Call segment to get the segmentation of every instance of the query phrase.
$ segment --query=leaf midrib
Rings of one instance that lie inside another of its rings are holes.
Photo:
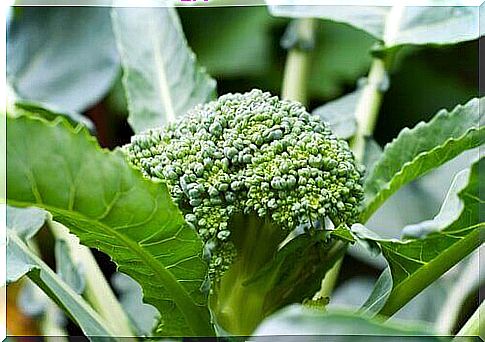
[[[464,250],[467,251],[470,247],[473,250],[481,244],[479,237],[480,230],[485,228],[485,223],[479,223],[473,231],[464,237],[463,237],[457,242],[452,244],[441,252],[437,257],[426,263],[417,270],[407,277],[396,286],[392,288],[391,292],[384,306],[379,313],[388,316],[392,315],[397,310],[393,307],[395,299],[394,294],[402,294],[402,289],[410,288],[412,293],[413,292],[417,295],[415,283],[419,286],[424,274],[430,275],[430,268],[434,268],[435,265],[440,265],[450,263],[451,260],[457,259],[456,254],[458,253],[451,253],[450,250],[454,252],[462,247],[469,247]],[[461,253],[465,255],[458,255],[458,262],[469,253]],[[392,253],[394,253],[391,249],[386,248]],[[474,244],[474,240],[479,242]],[[470,242],[471,247],[467,246]],[[444,263],[445,259],[449,262]],[[453,265],[457,263],[452,262]]]
[[[30,205],[44,208],[53,214],[70,218],[77,219],[81,221],[87,222],[98,227],[102,231],[106,231],[112,234],[129,249],[134,253],[139,256],[141,260],[153,270],[155,274],[164,286],[171,294],[175,303],[182,313],[194,333],[201,336],[207,336],[210,331],[203,323],[205,319],[202,314],[200,308],[192,299],[188,293],[177,280],[173,274],[165,268],[163,264],[146,251],[138,244],[109,226],[86,216],[76,211],[69,211],[64,209],[51,206],[44,203],[40,203],[12,200],[8,199],[8,204],[21,207]]]
[[[152,42],[154,46],[154,52],[153,57],[155,61],[157,76],[159,91],[164,103],[166,107],[166,118],[167,122],[173,122],[175,119],[175,113],[172,96],[170,92],[170,88],[165,69],[165,62],[163,57],[161,53],[161,43],[159,35],[156,35],[154,25],[158,25],[159,23],[149,22],[150,31],[150,35],[152,38]]]

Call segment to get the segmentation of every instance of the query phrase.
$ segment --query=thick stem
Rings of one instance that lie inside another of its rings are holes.
[[[366,139],[372,135],[376,124],[384,93],[387,89],[389,85],[388,70],[390,67],[393,59],[392,52],[389,52],[384,58],[375,58],[371,66],[366,84],[363,90],[356,109],[355,116],[357,123],[357,130],[352,143],[352,148],[355,156],[358,161],[362,161],[364,156]],[[384,46],[390,46],[394,42],[395,38],[399,31],[400,23],[404,12],[405,6],[400,4],[393,7],[387,17],[384,30],[383,42]]]
[[[369,74],[367,82],[363,90],[356,108],[355,116],[357,124],[357,130],[352,143],[352,149],[357,160],[362,161],[364,156],[365,148],[366,138],[372,136],[376,123],[384,92],[387,80],[387,73],[385,61],[378,59],[374,59]]]
[[[280,228],[254,215],[241,215],[234,219],[230,226],[239,227],[233,233],[232,237],[238,253],[236,259],[217,285],[211,297],[211,307],[218,323],[225,330],[232,334],[246,336],[251,334],[254,329],[267,314],[264,308],[265,298],[270,290],[268,282],[262,281],[253,281],[248,283],[265,265],[271,261],[279,243],[284,239],[285,235]]]
[[[474,231],[451,246],[443,253],[430,262],[424,265],[407,279],[396,286],[391,292],[385,304],[379,312],[380,315],[390,317],[399,310],[418,294],[451,268],[481,245],[480,234],[481,229],[477,227]]]
[[[484,300],[471,317],[460,330],[456,336],[479,336],[483,340],[485,340],[485,333],[484,329],[485,325],[485,302]]]
[[[311,50],[307,49],[303,50],[297,43],[295,46],[290,49],[287,56],[284,73],[282,89],[282,98],[284,99],[298,101],[304,105],[307,105],[307,81],[310,70],[311,62]],[[316,23],[315,19],[298,19],[296,23],[297,27],[297,41],[312,41],[313,39]]]
[[[383,96],[389,85],[388,70],[392,64],[393,58],[392,53],[390,53],[382,58],[375,58],[372,64],[368,75],[367,82],[362,92],[356,107],[355,116],[357,124],[357,130],[351,143],[353,152],[357,161],[363,162],[367,138],[373,135],[382,101]],[[404,10],[404,6],[399,5],[393,7],[386,21],[384,33],[384,44],[391,44],[398,32],[400,20]],[[322,288],[315,296],[329,296],[335,284],[340,269],[341,259],[330,271],[322,282]]]
[[[110,325],[111,330],[118,336],[135,336],[131,328],[131,324],[129,320],[104,276],[89,248],[81,245],[76,237],[69,233],[68,229],[61,224],[54,221],[49,221],[49,227],[56,239],[61,239],[67,242],[71,257],[75,263],[82,265],[86,284],[84,293],[84,297],[92,306]]]
[[[334,288],[338,278],[341,266],[343,261],[343,257],[341,257],[327,273],[322,281],[321,289],[315,294],[314,299],[325,298],[330,296]]]

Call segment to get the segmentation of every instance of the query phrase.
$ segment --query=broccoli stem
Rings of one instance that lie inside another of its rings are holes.
[[[300,44],[296,44],[288,52],[284,73],[282,88],[282,98],[284,99],[298,101],[304,105],[307,105],[307,80],[311,64],[311,49],[302,49]],[[306,41],[312,41],[315,33],[316,19],[298,19],[296,23],[297,27],[297,40],[305,42]]]
[[[383,97],[389,86],[388,71],[393,63],[394,55],[394,51],[387,51],[382,57],[374,59],[370,69],[367,82],[358,101],[355,116],[357,123],[357,130],[352,143],[352,149],[357,160],[362,162],[364,158],[366,139],[372,136],[377,120]],[[384,29],[383,46],[392,46],[398,32],[405,8],[402,4],[393,6],[387,17]]]
[[[93,308],[111,325],[110,328],[120,336],[134,336],[131,326],[131,322],[125,312],[112,290],[89,248],[80,244],[78,240],[74,235],[70,234],[67,228],[61,224],[55,221],[49,220],[48,225],[54,237],[66,241],[72,258],[76,262],[83,266],[86,287],[84,291],[84,295]]]
[[[334,288],[338,278],[343,260],[343,256],[337,260],[334,265],[326,274],[322,282],[321,289],[315,294],[314,299],[330,297],[331,294]]]
[[[394,56],[394,52],[386,52],[386,54],[380,58],[374,58],[373,62],[369,71],[367,83],[364,88],[357,104],[355,115],[357,126],[357,131],[352,139],[351,146],[355,157],[358,162],[363,162],[367,142],[367,138],[372,136],[376,125],[384,94],[387,90],[389,86],[389,77],[388,72],[393,64]],[[384,45],[391,45],[397,35],[404,11],[405,7],[400,3],[392,8],[386,20],[384,31]],[[342,260],[339,260],[327,274],[327,275],[322,281],[321,290],[315,295],[324,297],[329,296],[332,291],[339,273],[340,267]]]
[[[294,254],[289,254],[290,258],[302,258],[302,262],[291,264],[291,270],[286,268],[287,264],[278,261],[274,264],[276,253],[288,233],[279,226],[271,223],[254,215],[240,215],[230,222],[233,229],[234,235],[231,240],[236,244],[237,256],[234,262],[215,286],[210,299],[211,309],[216,319],[217,324],[224,330],[233,335],[249,336],[264,318],[285,305],[302,301],[306,298],[310,298],[319,288],[320,279],[343,257],[347,244],[337,240],[327,240],[321,237],[313,236],[313,243],[306,243],[306,248]]]
[[[239,215],[232,220],[230,226],[234,227],[232,240],[235,244],[238,253],[236,259],[231,267],[224,275],[211,296],[211,305],[217,319],[217,323],[225,330],[235,335],[250,335],[253,330],[268,313],[265,307],[265,297],[271,290],[272,282],[266,282],[250,281],[265,265],[271,261],[279,245],[285,237],[286,233],[279,227],[254,215]]]

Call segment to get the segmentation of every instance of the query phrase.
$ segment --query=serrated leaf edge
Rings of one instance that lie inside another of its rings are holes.
[[[444,150],[449,145],[455,142],[459,142],[472,133],[482,131],[482,128],[479,124],[480,115],[477,118],[477,126],[469,128],[464,134],[456,138],[450,138],[446,140],[440,145],[436,146],[430,150],[419,153],[411,160],[403,164],[401,168],[388,182],[383,183],[387,185],[376,192],[372,191],[373,196],[370,201],[365,201],[363,210],[361,211],[360,222],[366,222],[371,216],[380,206],[384,200],[397,191],[397,189],[393,191],[392,190],[393,185],[397,183],[400,177],[410,166],[426,156],[442,149]],[[467,104],[456,106],[453,110],[449,111],[442,109],[428,122],[422,121],[412,128],[406,127],[398,134],[399,135],[386,145],[383,150],[383,156],[392,147],[394,143],[403,136],[407,136],[415,129],[432,124],[441,117],[446,116],[450,116],[462,108],[466,107]],[[468,104],[472,104],[472,102],[480,102],[475,98],[468,102]],[[429,170],[419,176],[420,177],[432,170]],[[469,147],[472,148],[473,144]],[[401,186],[405,184],[404,182]]]
[[[171,290],[178,288],[180,294],[184,299],[183,303],[179,303],[175,300],[172,300],[183,314],[185,318],[195,315],[199,316],[199,322],[203,321],[203,314],[200,312],[201,306],[194,302],[187,291],[182,287],[170,271],[168,271],[162,263],[154,258],[140,246],[108,226],[98,222],[95,223],[104,228],[114,235],[136,254],[141,258],[145,260],[149,266],[156,274],[163,277],[163,273],[167,273],[168,278],[162,280],[170,279],[174,286]],[[53,121],[49,121],[44,118],[23,114],[11,119],[16,119],[22,117],[26,117],[31,120],[41,122],[47,126],[53,128],[61,126],[74,135],[82,135],[96,150],[106,155],[113,153],[122,156],[119,149],[112,151],[108,149],[100,147],[97,139],[88,132],[86,127],[80,124],[75,127],[69,124],[64,117],[56,117]],[[54,212],[68,216],[76,216],[81,219],[88,222],[92,222],[94,220],[79,213],[49,206],[42,203],[41,207],[50,212]],[[7,200],[8,204],[21,207],[28,205],[39,206],[39,204],[13,200]],[[156,182],[145,179],[140,175],[139,179],[144,183],[149,184],[158,184],[166,186],[165,182]],[[142,286],[143,298],[145,303],[145,294]],[[171,204],[178,212],[178,208],[172,203]],[[132,172],[138,172],[133,168],[131,168]],[[79,240],[83,243],[83,238]],[[182,310],[181,306],[186,308]],[[113,262],[117,263],[110,257]],[[72,233],[71,229],[67,227]],[[137,252],[140,250],[141,254]]]

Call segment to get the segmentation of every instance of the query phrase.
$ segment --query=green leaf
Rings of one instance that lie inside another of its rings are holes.
[[[439,211],[456,174],[463,170],[468,168],[477,160],[477,156],[480,148],[475,148],[467,151],[447,162],[420,178],[409,183],[402,187],[395,193],[388,198],[384,203],[372,216],[366,223],[366,227],[374,231],[382,238],[400,238],[402,233],[403,227],[427,220],[433,217]],[[384,262],[382,269],[386,266],[384,259]],[[410,211],[414,214],[409,215]]]
[[[389,265],[389,270],[382,275],[380,283],[387,284],[385,286],[378,285],[372,295],[374,299],[367,302],[365,306],[368,311],[370,306],[376,306],[379,313],[390,316],[416,295],[482,244],[482,235],[485,230],[484,215],[484,201],[481,195],[485,190],[485,186],[482,181],[480,185],[479,169],[485,167],[485,157],[478,162],[470,169],[460,172],[456,177],[447,199],[444,204],[433,225],[428,222],[422,226],[422,230],[412,229],[413,234],[421,238],[402,240],[388,240],[367,236],[366,239],[372,240],[378,243]],[[384,295],[388,297],[383,306],[376,304],[377,299],[382,299]],[[390,271],[392,278],[392,287],[389,286],[389,276],[385,274]],[[463,205],[456,205],[455,196],[461,201]],[[447,222],[442,218],[447,217]]]
[[[54,105],[64,111],[82,112],[98,102],[107,93],[119,71],[119,60],[110,23],[109,8],[93,7],[19,7],[8,29],[7,50],[8,65],[7,72],[9,81],[21,98]]]
[[[69,314],[87,336],[102,336],[112,340],[113,334],[106,328],[107,324],[101,318],[77,293],[57,275],[28,247],[27,243],[37,232],[42,226],[47,216],[45,211],[34,208],[17,208],[7,207],[7,284],[18,280],[22,276],[27,275],[36,284],[52,299]]]
[[[369,335],[376,336],[386,336],[385,341],[402,341],[404,335],[408,341],[421,341],[425,335],[427,340],[434,341],[443,341],[442,337],[433,337],[432,331],[426,326],[418,326],[390,323],[384,323],[380,320],[360,316],[355,314],[355,312],[314,310],[300,305],[292,305],[280,311],[263,321],[253,334],[254,336],[269,335],[287,335],[300,336],[311,335],[315,336],[328,335],[332,335],[331,341],[349,341],[349,335],[352,335],[352,341],[369,341]],[[314,338],[308,338],[314,341]]]
[[[296,1],[288,2],[284,5],[273,4],[273,0],[266,0],[269,6],[269,10],[271,14],[278,17],[301,18],[317,18],[349,24],[359,29],[363,30],[377,38],[382,40],[383,32],[383,26],[387,15],[390,7],[378,6],[373,7],[369,6],[364,7],[362,6],[357,7],[347,6],[313,6],[298,5]]]
[[[410,6],[402,8],[379,6],[323,6],[298,5],[297,1],[293,0],[285,5],[274,5],[270,6],[270,11],[273,15],[278,16],[297,18],[319,18],[348,24],[365,31],[376,38],[382,40],[387,48],[407,44],[421,45],[430,44],[453,44],[478,38],[478,27],[479,9],[475,6],[465,6],[461,7],[451,6]],[[274,2],[269,0],[270,5]]]
[[[7,136],[7,199],[9,204],[19,206],[35,205],[50,211],[55,220],[65,225],[87,246],[97,248],[110,256],[117,265],[120,271],[129,275],[142,286],[146,302],[156,307],[162,313],[163,333],[170,335],[212,335],[206,296],[200,289],[206,278],[206,265],[202,258],[202,244],[194,230],[186,225],[180,213],[172,201],[165,185],[151,182],[127,164],[121,151],[110,152],[100,149],[96,141],[81,127],[74,130],[60,117],[51,123],[39,118],[20,117],[16,119],[7,118],[8,131]]]
[[[403,185],[425,174],[435,168],[450,160],[464,151],[482,145],[485,140],[485,130],[483,126],[484,113],[482,100],[473,99],[466,104],[457,106],[450,112],[443,110],[437,113],[433,119],[427,123],[420,123],[412,129],[404,128],[395,140],[385,146],[382,157],[376,162],[372,171],[366,179],[364,184],[365,196],[364,207],[361,217],[361,222],[366,222],[383,202]]]
[[[128,102],[129,114],[128,121],[136,133],[149,128],[158,127],[183,115],[195,105],[207,102],[214,94],[216,83],[196,63],[195,56],[188,46],[182,30],[178,16],[174,8],[112,8],[112,15],[113,25],[123,68],[123,80]]]
[[[335,229],[331,231],[330,230],[330,235],[345,242],[350,243],[354,243],[356,240],[349,229],[346,227],[340,226]]]
[[[21,114],[21,113],[30,115],[34,114],[38,116],[42,117],[50,121],[55,119],[55,117],[61,115],[65,117],[71,123],[73,127],[77,126],[80,123],[84,124],[90,131],[94,131],[95,127],[92,121],[88,118],[78,113],[70,111],[63,111],[55,108],[54,106],[37,102],[17,99],[14,104],[15,108],[14,109],[16,113]]]
[[[357,126],[355,118],[355,112],[358,100],[362,92],[358,90],[316,108],[313,112],[313,114],[318,115],[323,121],[327,123],[334,134],[341,139],[348,139],[352,137],[356,130]]]

